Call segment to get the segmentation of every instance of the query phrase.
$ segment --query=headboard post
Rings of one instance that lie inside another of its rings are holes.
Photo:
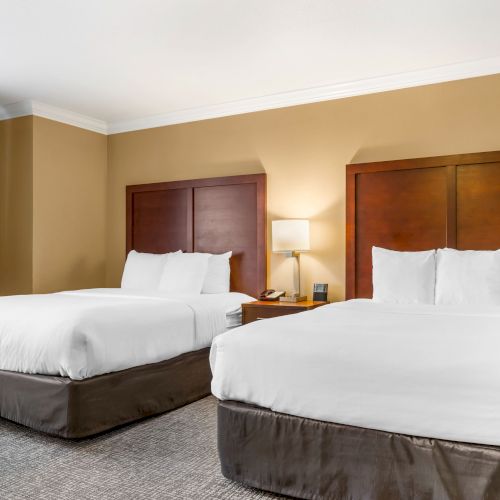
[[[371,249],[376,246],[402,251],[414,251],[445,247],[463,249],[487,250],[500,248],[500,151],[346,165],[346,299],[372,297],[372,282]]]
[[[141,252],[162,253],[173,251],[219,253],[232,250],[231,267],[231,290],[246,293],[256,298],[266,286],[267,265],[266,256],[266,174],[248,175],[210,178],[126,186],[126,252],[134,249]]]
[[[457,170],[457,165],[447,165],[446,169],[447,177],[447,213],[446,236],[446,247],[451,248],[457,248],[457,184],[456,180]]]

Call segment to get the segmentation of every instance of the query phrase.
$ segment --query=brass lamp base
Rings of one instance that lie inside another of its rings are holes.
[[[286,302],[293,303],[305,301],[307,300],[307,296],[301,296],[296,295],[292,296],[283,296],[279,298],[280,302]]]

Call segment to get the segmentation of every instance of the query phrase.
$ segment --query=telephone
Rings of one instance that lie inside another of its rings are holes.
[[[284,296],[286,292],[282,291],[276,291],[272,289],[267,289],[269,290],[264,290],[260,295],[259,300],[268,301],[275,301],[279,299],[279,297]]]

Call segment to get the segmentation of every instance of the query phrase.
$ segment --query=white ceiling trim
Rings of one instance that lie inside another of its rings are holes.
[[[106,135],[108,134],[108,126],[105,121],[60,108],[36,101],[23,101],[10,104],[4,106],[0,106],[0,120],[4,120],[19,117],[32,115],[41,117],[67,124]]]
[[[108,122],[35,101],[26,101],[0,106],[0,120],[30,115],[39,116],[103,134],[113,134],[140,130],[254,112],[375,93],[463,79],[489,75],[500,73],[500,57],[496,57],[433,68],[343,83],[311,88],[201,107],[160,114],[129,120]]]
[[[195,108],[155,115],[137,119],[112,122],[108,124],[110,134],[126,132],[228,116],[318,102],[399,89],[463,79],[500,73],[500,57],[491,58],[421,70],[343,83],[311,88],[230,102],[217,105]]]
[[[36,101],[31,101],[33,115],[49,119],[71,125],[92,131],[107,135],[108,133],[108,125],[105,121],[60,108]]]
[[[31,101],[23,101],[5,105],[0,105],[0,120],[5,120],[24,116],[28,116],[32,114],[32,108]]]

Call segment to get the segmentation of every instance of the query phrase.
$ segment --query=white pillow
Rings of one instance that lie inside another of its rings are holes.
[[[141,253],[131,250],[127,257],[121,281],[121,288],[126,289],[149,290],[157,290],[166,260],[171,253],[161,254]],[[175,253],[182,253],[180,250]]]
[[[230,291],[230,259],[232,255],[232,251],[230,251],[220,255],[214,254],[209,254],[208,267],[204,282],[202,288],[202,293],[206,294],[221,293],[226,293]]]
[[[373,247],[372,252],[373,273],[372,277],[373,283],[373,300],[377,302],[409,304],[434,304],[435,280],[435,250],[414,252],[402,252]]]
[[[436,298],[436,304],[442,305],[461,304],[477,304],[500,305],[500,250],[492,251],[462,251],[451,249],[438,249],[437,255]]]
[[[207,272],[210,254],[192,253],[182,253],[169,256],[166,261],[160,281],[159,290],[166,293],[185,294],[200,294]]]

